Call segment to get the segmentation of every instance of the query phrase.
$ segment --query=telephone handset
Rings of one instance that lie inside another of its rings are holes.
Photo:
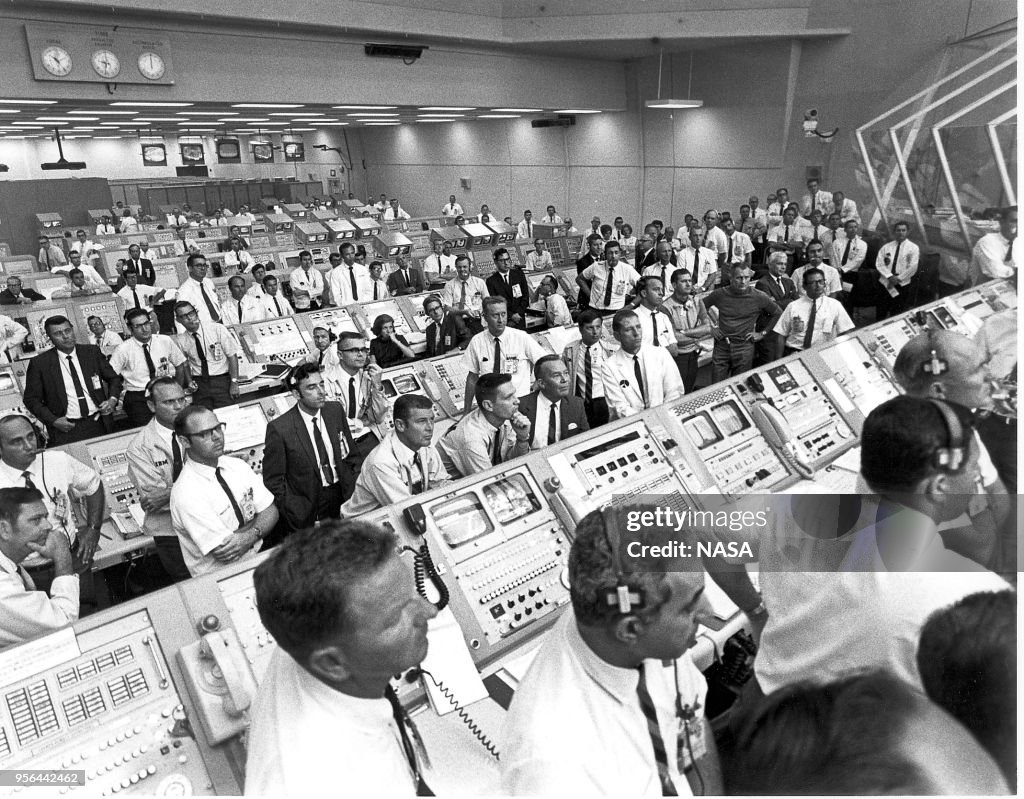
[[[216,745],[244,731],[248,725],[248,712],[257,691],[257,685],[235,630],[230,628],[220,629],[217,617],[205,617],[200,630],[208,630],[201,639],[180,649],[177,657],[188,688],[198,710],[201,724],[210,745]]]
[[[421,540],[419,548],[406,547],[402,550],[413,552],[414,562],[414,578],[417,590],[424,598],[433,603],[438,610],[443,610],[448,604],[450,596],[446,585],[438,573],[429,551],[425,536],[427,528],[427,517],[422,505],[416,504],[403,509],[403,516],[409,527]],[[426,582],[429,580],[438,595],[436,600],[428,595]]]
[[[494,758],[498,759],[498,750],[465,709],[466,705],[487,697],[488,693],[476,668],[460,627],[451,610],[447,608],[450,597],[447,587],[439,575],[431,557],[425,536],[428,522],[427,515],[421,504],[415,504],[403,509],[403,517],[413,533],[422,539],[419,548],[403,547],[403,552],[411,552],[414,559],[414,576],[417,592],[443,612],[429,622],[428,637],[430,644],[425,661],[406,675],[406,679],[420,678],[432,708],[440,716],[454,711],[474,737]],[[429,594],[426,583],[429,579],[438,596],[437,601]]]
[[[800,447],[788,422],[780,411],[763,392],[763,385],[757,375],[752,375],[745,381],[754,396],[754,403],[750,409],[751,416],[756,424],[770,444],[780,450],[786,462],[804,479],[813,479],[815,472],[808,456]]]

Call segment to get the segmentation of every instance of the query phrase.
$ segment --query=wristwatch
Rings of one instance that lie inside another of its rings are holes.
[[[767,615],[767,608],[762,600],[757,606],[749,610],[745,611],[745,615],[749,618],[752,619],[760,616]]]

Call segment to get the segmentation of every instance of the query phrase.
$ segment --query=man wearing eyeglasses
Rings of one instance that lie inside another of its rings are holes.
[[[804,295],[788,304],[772,330],[776,337],[777,357],[803,351],[815,345],[829,341],[854,328],[854,324],[840,302],[825,295],[826,279],[822,269],[811,267],[802,272]]]
[[[343,406],[355,445],[354,463],[358,472],[358,465],[380,441],[370,428],[384,420],[388,408],[382,385],[382,369],[374,363],[368,363],[369,350],[367,341],[361,334],[350,331],[341,331],[338,338],[339,367],[325,371],[325,388],[329,398],[337,399]]]
[[[187,359],[173,339],[167,336],[153,333],[149,314],[143,309],[131,309],[124,315],[131,337],[118,346],[111,357],[110,366],[123,377],[126,388],[123,404],[130,426],[137,427],[148,423],[152,416],[145,395],[145,390],[150,381],[157,377],[167,376],[172,377],[183,386],[187,387],[190,383],[186,365]]]
[[[207,573],[259,550],[264,538],[277,522],[279,516],[272,494],[244,460],[224,455],[225,441],[224,425],[211,410],[201,406],[189,406],[176,417],[174,425],[175,436],[187,459],[171,491],[170,502],[172,525],[179,539],[186,566],[193,577]]]
[[[176,342],[188,360],[194,404],[203,405],[211,410],[233,404],[239,396],[238,363],[238,346],[234,338],[224,325],[214,322],[201,322],[194,306],[187,302],[179,302],[174,305],[177,323],[185,328],[185,332],[175,335]]]
[[[221,314],[218,297],[214,283],[207,275],[209,268],[205,255],[196,251],[187,257],[187,264],[189,275],[177,290],[177,300],[190,302],[196,308],[201,320],[221,322]]]

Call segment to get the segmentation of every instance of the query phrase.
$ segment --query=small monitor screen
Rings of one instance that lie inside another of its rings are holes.
[[[487,486],[483,490],[484,495],[495,516],[500,524],[507,524],[540,510],[541,506],[523,475],[516,474]]]
[[[712,410],[712,415],[718,427],[727,437],[735,434],[743,430],[749,426],[749,422],[742,416],[734,400],[730,401],[714,407]]]
[[[401,248],[396,246],[394,247],[388,247],[388,253],[389,257],[393,257],[400,254]]]
[[[439,531],[449,547],[453,549],[492,532],[494,528],[486,514],[483,505],[475,493],[470,492],[438,505],[433,509],[432,515]]]
[[[706,412],[701,412],[683,423],[684,431],[698,449],[703,449],[723,440],[723,437]]]

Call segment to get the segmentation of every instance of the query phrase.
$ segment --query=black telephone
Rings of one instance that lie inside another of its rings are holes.
[[[440,577],[430,554],[427,542],[425,537],[427,521],[425,512],[421,504],[415,504],[403,509],[403,516],[410,528],[421,540],[419,548],[406,547],[402,550],[413,552],[414,562],[414,578],[417,590],[424,598],[432,602],[438,610],[443,610],[448,604],[450,597],[446,584]],[[427,579],[431,582],[438,594],[438,600],[434,601],[428,595],[426,589]]]

